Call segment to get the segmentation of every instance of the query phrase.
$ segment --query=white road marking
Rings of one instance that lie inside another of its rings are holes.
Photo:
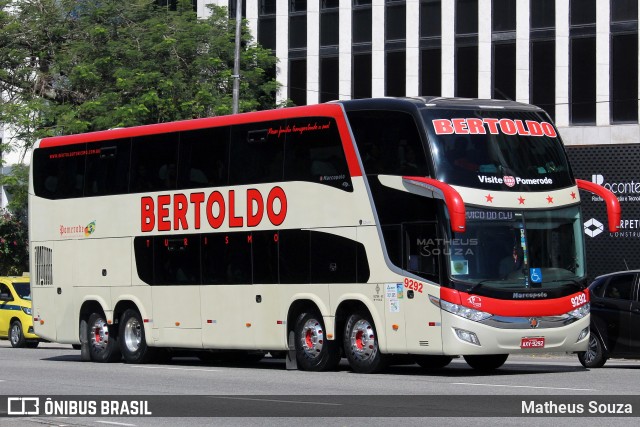
[[[121,423],[117,422],[103,421],[96,421],[94,422],[99,423],[113,425],[130,427],[134,427],[137,425],[133,424]]]
[[[265,402],[292,403],[303,404],[319,405],[332,406],[344,406],[341,404],[335,403],[317,402],[290,400],[266,399],[251,398],[241,397],[215,396],[208,396],[209,398],[218,399],[239,400],[243,400]]]
[[[517,388],[545,389],[554,390],[560,390],[581,391],[597,391],[594,389],[570,388],[556,387],[534,386],[511,385],[493,384],[469,383],[452,383],[450,384],[457,385],[479,386],[494,387]]]
[[[188,368],[169,367],[161,366],[151,366],[131,365],[126,365],[133,368],[154,369],[176,370],[193,371],[215,372],[220,372],[220,370],[210,369]]]

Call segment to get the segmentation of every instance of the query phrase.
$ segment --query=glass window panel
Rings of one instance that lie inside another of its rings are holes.
[[[456,50],[456,87],[455,96],[460,97],[476,98],[478,94],[478,46],[459,46]]]
[[[638,0],[611,0],[611,22],[638,21]]]
[[[386,53],[386,69],[385,84],[386,88],[385,93],[386,96],[396,96],[401,97],[406,96],[406,51],[394,51]]]
[[[339,99],[339,61],[338,57],[325,57],[320,59],[320,94],[319,98],[320,102],[326,102]]]
[[[128,192],[128,181],[130,162],[130,138],[125,139],[106,141],[87,144],[86,168],[84,196],[94,196],[118,194],[122,194]]]
[[[386,17],[385,21],[386,33],[386,40],[404,40],[406,37],[406,8],[405,4],[392,4],[386,6]]]
[[[370,53],[365,54],[357,54],[353,55],[353,99],[370,98],[372,95],[372,85],[371,81],[372,77],[372,57]]]
[[[441,57],[442,53],[440,48],[436,48],[434,49],[425,49],[421,50],[421,93],[425,95],[441,96]]]
[[[555,115],[555,41],[541,41],[539,42],[532,42],[530,48],[531,61],[530,76],[530,102],[544,109],[550,116],[553,119]]]
[[[595,124],[596,110],[596,37],[571,38],[570,74],[571,85],[570,100],[570,115],[572,124]]]
[[[371,43],[372,37],[372,13],[371,8],[364,8],[362,9],[354,9],[352,13],[352,27],[353,25],[352,34],[353,43]]]
[[[457,35],[466,34],[473,34],[478,32],[478,0],[456,0],[456,9],[455,14],[456,26],[455,31]]]
[[[492,97],[496,99],[504,99],[515,100],[516,92],[516,43],[496,43],[493,47],[493,61],[494,65],[493,88],[493,93]]]
[[[611,114],[613,122],[638,123],[638,59],[638,33],[612,35],[611,56]]]
[[[430,0],[421,2],[420,9],[420,37],[441,37],[441,21],[442,23],[441,14],[441,0]]]
[[[582,25],[595,24],[596,20],[596,0],[571,0],[570,5],[570,25]]]
[[[517,2],[513,0],[492,0],[492,31],[496,32],[507,31],[515,31],[516,27],[516,6]]]
[[[535,0],[530,2],[530,9],[531,27],[532,29],[549,28],[555,27],[555,0]]]

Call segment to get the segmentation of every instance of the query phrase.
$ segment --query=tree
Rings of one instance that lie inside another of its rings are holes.
[[[229,19],[227,9],[213,6],[209,19],[197,19],[190,0],[179,0],[175,12],[159,6],[151,0],[0,0],[0,89],[4,94],[4,101],[0,107],[0,122],[11,125],[15,132],[12,149],[29,149],[38,138],[217,115],[231,114],[232,100],[235,22]],[[275,107],[275,93],[278,84],[268,71],[274,69],[277,60],[270,52],[254,44],[245,23],[242,34],[240,112]]]
[[[20,218],[5,211],[0,211],[0,274],[5,275],[22,275],[23,272],[29,271],[28,260],[28,233],[26,223]]]

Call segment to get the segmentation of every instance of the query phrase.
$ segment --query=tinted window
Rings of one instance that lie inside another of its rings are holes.
[[[494,74],[493,79],[493,98],[500,99],[515,100],[516,94],[516,43],[497,43],[493,45]]]
[[[304,230],[281,230],[279,233],[279,265],[280,283],[287,284],[301,284],[310,283],[310,231]]]
[[[307,46],[307,15],[302,15],[300,16],[291,16],[289,19],[289,49],[306,48]]]
[[[123,139],[87,144],[85,187],[84,192],[85,197],[118,194],[122,194],[128,192],[128,186],[130,159],[130,139]]]
[[[532,29],[555,27],[555,0],[536,0],[530,2],[530,6],[531,20],[530,24]]]
[[[632,291],[635,278],[635,275],[631,274],[624,274],[626,275],[615,276],[610,279],[605,289],[604,296],[606,298],[628,300],[632,300]]]
[[[372,96],[372,85],[371,81],[372,77],[372,57],[370,53],[358,54],[353,55],[352,85],[353,95],[353,99],[368,98]]]
[[[180,167],[178,188],[195,188],[213,186],[223,186],[228,184],[229,142],[229,127],[216,128],[190,131],[181,133],[180,152]]]
[[[386,40],[402,40],[406,38],[406,6],[403,4],[391,4],[386,7],[386,17],[385,21],[386,31]]]
[[[284,138],[279,137],[279,130],[287,126],[283,120],[278,122],[265,122],[234,126],[231,132],[230,165],[229,185],[251,184],[281,181],[283,174],[283,158]]]
[[[437,37],[441,36],[441,1],[428,0],[421,2],[420,9],[420,37]]]
[[[456,25],[455,32],[457,34],[469,34],[478,32],[478,0],[456,0],[455,21]]]
[[[596,0],[571,0],[570,5],[570,25],[578,25],[595,24],[596,20]]]
[[[354,111],[348,113],[348,117],[366,174],[409,175],[418,175],[425,176],[429,174],[426,164],[425,153],[421,141],[419,131],[413,118],[409,113],[390,111]]]
[[[430,95],[437,96],[441,95],[441,58],[442,54],[440,48],[435,48],[431,49],[421,49],[421,93],[425,95]]]
[[[266,49],[270,49],[275,50],[276,46],[276,21],[275,17],[258,17],[258,41],[262,47]]]
[[[366,8],[360,9],[354,9],[352,13],[352,33],[353,43],[370,43],[372,39],[372,12],[370,7]]]
[[[339,15],[337,10],[335,11],[325,11],[320,14],[320,46],[326,46],[337,45],[339,42]]]
[[[277,231],[269,231],[255,232],[252,233],[252,256],[253,278],[253,283],[258,284],[269,284],[278,283],[278,245],[279,237]]]
[[[516,1],[510,0],[492,0],[492,31],[496,32],[505,31],[516,31]]]
[[[386,61],[385,96],[396,96],[401,97],[406,95],[406,51],[394,51],[386,53]]]
[[[154,239],[154,283],[158,285],[191,284],[200,284],[200,271],[199,236],[195,235],[176,235],[172,236],[156,236]]]
[[[312,283],[351,283],[356,282],[357,276],[357,243],[353,240],[327,233],[321,232],[311,232],[311,238],[310,251],[312,255],[310,267]]]
[[[570,95],[571,99],[570,108],[571,124],[595,124],[596,116],[596,37],[582,37],[571,39],[570,73],[571,89]]]
[[[530,48],[531,59],[530,70],[530,102],[544,109],[549,115],[553,119],[555,115],[555,78],[549,78],[555,75],[555,41],[537,41],[531,43]]]
[[[239,233],[226,233],[206,234],[202,236],[203,284],[252,284],[251,269],[251,233],[241,232]]]
[[[134,241],[135,258],[138,277],[144,282],[148,284],[153,284],[153,272],[154,250],[153,237],[136,237]]]
[[[167,190],[171,190],[176,188],[177,178],[178,144],[179,138],[179,133],[171,133],[167,134],[153,135],[134,138],[132,144],[131,179],[130,192],[145,192]]]
[[[86,144],[78,144],[69,146],[40,149],[36,150],[34,154],[34,188],[37,196],[51,199],[62,199],[67,198],[82,197],[83,192],[85,168]]]
[[[638,37],[637,32],[630,34],[621,34],[612,36],[611,41],[611,114],[613,122],[632,123],[638,123]]]
[[[341,139],[334,119],[323,117],[307,117],[298,119],[291,119],[286,122],[286,133],[280,133],[280,140],[286,137],[285,173],[283,178],[287,181],[308,181],[332,186],[347,191],[353,190]]]

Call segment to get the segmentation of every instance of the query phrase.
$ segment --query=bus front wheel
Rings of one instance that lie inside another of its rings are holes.
[[[120,350],[114,333],[110,333],[116,326],[108,325],[103,315],[99,313],[92,313],[88,319],[88,326],[87,330],[90,356],[92,361],[104,363],[107,362],[114,362],[120,360],[121,356]]]
[[[463,356],[467,364],[473,368],[477,370],[484,371],[491,371],[500,368],[504,364],[508,357],[508,354],[498,354],[494,355],[471,355]]]
[[[340,360],[340,354],[338,345],[336,341],[326,339],[324,325],[321,314],[314,312],[306,312],[300,314],[296,322],[294,334],[295,334],[295,344],[297,364],[302,370],[309,371],[323,371],[332,370],[336,368]]]
[[[119,331],[119,340],[121,353],[126,363],[146,363],[152,358],[152,349],[147,345],[145,336],[144,325],[141,316],[136,309],[126,309],[121,317]]]
[[[381,371],[387,365],[387,358],[380,351],[375,327],[371,318],[368,314],[358,312],[351,315],[348,319],[345,325],[344,336],[344,350],[352,370],[358,373],[373,373]]]

